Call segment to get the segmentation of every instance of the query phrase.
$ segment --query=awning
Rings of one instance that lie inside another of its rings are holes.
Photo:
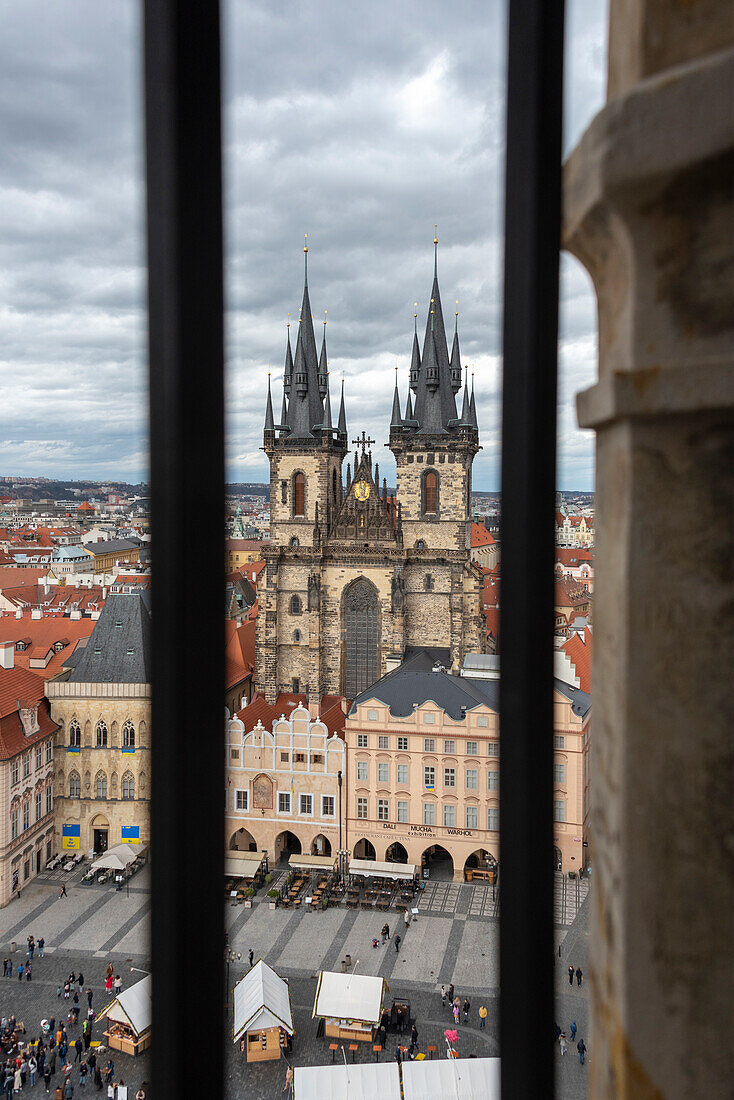
[[[293,1025],[288,984],[267,964],[261,960],[236,984],[233,991],[234,1013],[234,1030],[233,1041],[237,1042],[245,1032],[270,1027],[281,1027],[292,1035]]]
[[[256,858],[248,859],[232,859],[225,856],[224,865],[224,871],[225,877],[237,877],[253,879],[259,871],[261,867],[261,860]]]
[[[147,850],[145,847],[137,848],[125,843],[121,843],[110,848],[98,859],[92,865],[91,869],[96,871],[101,869],[122,870],[129,866]]]
[[[415,865],[389,862],[384,862],[352,858],[349,862],[349,873],[381,878],[404,880],[412,880],[415,874]]]
[[[141,1035],[152,1026],[152,975],[147,975],[144,979],[118,995],[100,1014],[112,1020],[128,1024],[136,1035]]]
[[[392,1061],[383,1063],[341,1064],[304,1067],[296,1067],[294,1071],[294,1100],[379,1100],[401,1100],[399,1069],[396,1063]]]
[[[466,1058],[405,1061],[402,1066],[403,1095],[405,1100],[500,1100],[500,1057],[487,1058]]]
[[[381,1018],[383,998],[387,983],[382,977],[364,975],[353,973],[338,973],[321,971],[319,978],[312,1017],[322,1017],[358,1021],[377,1024]]]
[[[336,856],[331,856],[307,855],[291,854],[289,857],[289,866],[294,869],[311,869],[320,870],[324,869],[333,870],[336,864]]]

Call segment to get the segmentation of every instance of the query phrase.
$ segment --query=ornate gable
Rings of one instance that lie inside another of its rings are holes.
[[[388,499],[380,494],[372,472],[371,454],[363,450],[360,460],[329,535],[329,541],[345,541],[397,543],[396,531],[398,526],[397,509],[394,498]]]

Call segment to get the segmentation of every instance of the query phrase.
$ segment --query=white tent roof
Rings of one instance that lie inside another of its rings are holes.
[[[338,973],[321,971],[319,978],[313,1012],[313,1016],[378,1023],[380,1019],[385,981],[380,976],[370,976],[353,973]]]
[[[500,1057],[471,1059],[467,1058],[405,1061],[402,1066],[403,1094],[405,1100],[500,1100]]]
[[[121,870],[128,866],[146,850],[145,848],[138,848],[137,850],[132,846],[126,843],[121,843],[110,848],[98,859],[92,865],[92,870],[108,869]]]
[[[304,1067],[296,1067],[294,1073],[294,1100],[350,1100],[400,1100],[401,1095],[398,1065],[393,1061],[379,1063],[341,1064]]]
[[[139,1035],[152,1026],[152,976],[148,974],[145,978],[121,993],[102,1011],[101,1015],[120,1022],[129,1023],[135,1033]]]
[[[271,1027],[282,1027],[292,1035],[293,1027],[288,984],[267,964],[261,960],[235,985],[233,993],[234,1007],[234,1041],[237,1042],[246,1031]]]
[[[328,856],[291,854],[289,857],[289,867],[296,869],[334,869],[336,862],[336,856]]]
[[[261,861],[257,858],[247,860],[243,859],[233,859],[225,856],[224,865],[224,873],[225,877],[233,877],[254,878],[261,866]]]
[[[384,862],[352,858],[349,862],[349,873],[382,878],[403,879],[413,879],[415,872],[415,865],[390,862]]]

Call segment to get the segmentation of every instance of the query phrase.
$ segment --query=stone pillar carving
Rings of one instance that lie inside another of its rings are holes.
[[[599,303],[599,382],[578,398],[579,422],[597,432],[594,713],[591,804],[593,886],[591,1096],[616,1098],[728,1096],[734,1076],[734,1052],[729,1033],[734,947],[730,921],[734,907],[734,771],[731,655],[734,648],[734,190],[734,25],[730,0],[670,4],[654,0],[612,0],[608,100],[565,166],[564,243],[590,270]]]

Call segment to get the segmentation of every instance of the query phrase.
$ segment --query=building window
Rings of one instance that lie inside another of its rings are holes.
[[[69,798],[77,799],[81,797],[81,782],[79,774],[75,772],[72,772],[69,778]]]
[[[301,639],[301,634],[300,630],[296,629],[293,633],[293,639],[294,643],[300,643]]]
[[[478,727],[485,728],[489,726],[489,720],[487,715],[479,715],[477,719],[477,723]]]
[[[378,736],[378,748],[384,750],[389,749],[389,736]]]
[[[122,785],[122,796],[123,800],[134,800],[135,796],[135,783],[133,775],[128,772],[123,776]]]
[[[368,734],[357,734],[357,748],[365,749],[368,748]]]
[[[423,476],[423,512],[426,514],[436,514],[438,511],[438,476],[435,470],[427,470]]]
[[[11,839],[17,838],[19,830],[19,816],[17,807],[11,811]]]
[[[236,789],[235,794],[235,808],[239,811],[247,811],[249,808],[249,790]]]
[[[30,860],[26,859],[24,863],[24,880],[27,880],[30,876]]]
[[[499,757],[499,742],[488,742],[488,757]]]
[[[444,768],[444,787],[456,787],[456,772],[455,768],[448,768]]]
[[[298,595],[294,594],[291,599],[290,608],[291,614],[295,615],[299,615],[301,612],[301,601]]]
[[[559,763],[555,763],[553,767],[553,774],[554,782],[561,784],[565,784],[566,780],[566,768],[565,764]]]
[[[478,826],[478,807],[471,805],[466,807],[466,829],[476,829]]]
[[[443,823],[445,827],[454,827],[456,823],[456,807],[452,804],[445,804],[443,807]]]
[[[99,721],[96,726],[96,747],[107,747],[108,743],[108,731],[105,721]]]
[[[429,753],[435,752],[435,739],[431,738],[424,738],[424,752]]]
[[[300,544],[299,539],[294,535],[290,540],[290,549],[298,549]]]
[[[368,801],[366,797],[357,797],[357,819],[367,819],[368,815]]]
[[[456,754],[456,742],[453,740],[444,740],[444,754]]]
[[[313,811],[313,796],[310,794],[300,794],[300,814],[305,815],[312,815]]]
[[[466,741],[466,755],[478,755],[478,741]]]
[[[290,792],[279,792],[278,797],[278,813],[291,813],[291,796]]]
[[[344,695],[353,699],[380,678],[379,655],[380,608],[376,587],[361,577],[345,588],[341,604],[342,628],[344,641],[343,658],[343,669]]]
[[[401,823],[407,823],[409,820],[409,802],[407,801],[398,800],[397,805],[397,821]]]
[[[311,756],[311,763],[318,765],[323,764],[324,758],[322,754],[317,753],[313,753]]]
[[[433,803],[423,803],[423,821],[424,825],[436,825],[436,805]]]
[[[369,775],[369,766],[367,761],[357,761],[357,781],[368,781]]]
[[[565,736],[561,735],[554,735],[554,748],[559,749],[565,749]]]
[[[403,751],[408,751],[408,737],[403,737],[399,736],[397,739],[397,746],[398,750]]]
[[[305,517],[305,477],[303,473],[299,472],[293,476],[293,515],[296,517]]]
[[[287,503],[287,489],[288,485],[287,480],[281,480],[281,501],[282,505]]]
[[[43,764],[43,748],[40,744],[36,746],[35,755],[35,770],[39,770]]]
[[[23,805],[23,830],[25,831],[29,828],[30,824],[30,804],[27,800]]]
[[[30,777],[31,767],[31,760],[30,753],[26,753],[23,758],[23,774],[24,778]]]
[[[335,816],[335,801],[334,796],[322,796],[322,816]]]
[[[499,808],[491,807],[488,810],[488,822],[487,826],[488,831],[499,832]]]
[[[435,766],[424,766],[424,786],[426,789],[433,790],[435,789]]]
[[[409,764],[397,764],[397,781],[399,785],[408,785],[409,781]]]
[[[424,577],[424,587],[425,591],[434,591],[434,583],[432,575],[426,574]]]
[[[122,745],[126,748],[135,748],[135,730],[132,722],[128,720],[124,724],[122,730]]]
[[[103,774],[99,774],[96,779],[96,799],[107,799],[107,777]]]
[[[240,753],[239,749],[231,749],[230,754],[232,761],[239,761],[239,757]]]
[[[292,679],[292,694],[300,694],[300,680],[297,676]]]
[[[14,759],[12,763],[11,774],[11,785],[16,785],[19,781],[20,777],[19,772],[19,759]]]
[[[487,786],[489,791],[499,791],[499,772],[495,770],[491,770],[487,773],[488,777],[488,782]]]
[[[53,747],[51,738],[46,743],[46,751],[45,755],[47,764],[51,762],[52,758]]]
[[[389,783],[389,763],[378,763],[378,783]]]
[[[370,709],[367,716],[369,721],[378,721],[379,716],[378,711],[374,709]]]
[[[81,731],[79,723],[76,719],[72,719],[69,728],[69,747],[81,747]]]
[[[49,784],[46,789],[46,814],[51,813],[53,806],[53,795],[52,786]]]
[[[42,792],[37,790],[35,797],[35,820],[40,821],[43,816],[42,801]]]
[[[378,820],[385,821],[389,819],[389,801],[386,799],[377,799]]]
[[[435,724],[435,714],[431,712],[424,714],[424,724]]]
[[[554,800],[553,804],[554,812],[554,820],[560,822],[565,822],[566,818],[566,805],[565,801],[561,799],[562,800]]]
[[[478,789],[478,769],[466,769],[466,788],[476,790]]]
[[[281,751],[280,754],[280,761],[283,762],[289,762],[289,755],[290,755],[288,751]]]
[[[426,544],[424,540],[420,539],[415,542],[415,549],[422,550],[426,549]]]

